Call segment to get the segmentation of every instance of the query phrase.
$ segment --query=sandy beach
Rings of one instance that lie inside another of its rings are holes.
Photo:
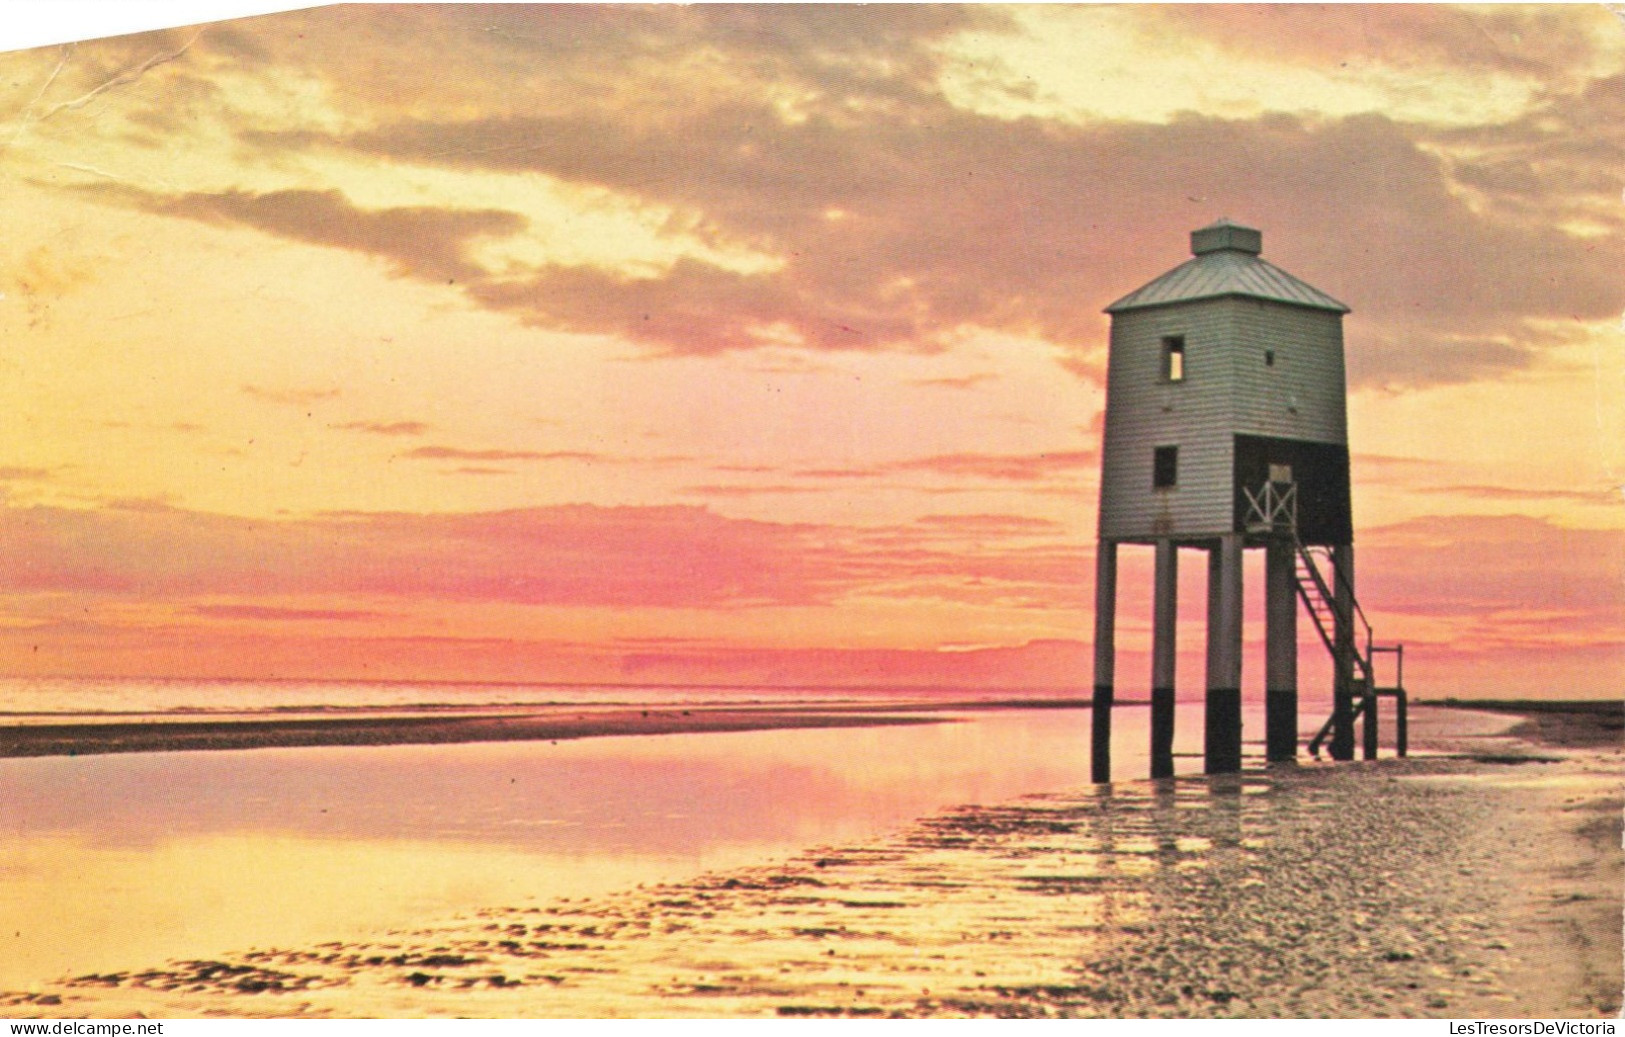
[[[797,707],[722,707],[611,709],[600,708],[528,709],[496,713],[217,720],[208,719],[34,723],[0,728],[0,758],[324,746],[435,744],[512,741],[540,741],[612,736],[869,726],[935,722],[930,716],[886,714],[900,712],[870,705],[813,710]]]
[[[471,915],[358,941],[276,948],[69,979],[35,990],[0,995],[0,1011],[12,1016],[687,1017],[1401,1016],[1405,1017],[1614,1016],[1621,1010],[1621,793],[1625,767],[1617,708],[1575,712],[1416,709],[1411,759],[1337,765],[1312,763],[1215,778],[1131,781],[949,811],[867,844],[817,847],[776,864],[529,908],[492,905]]]

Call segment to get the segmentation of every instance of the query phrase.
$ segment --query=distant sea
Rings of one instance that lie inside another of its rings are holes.
[[[955,702],[1011,698],[1033,699],[1074,697],[1077,692],[947,688],[895,688],[542,684],[103,678],[0,678],[0,717],[113,714],[188,714],[307,713],[353,711],[479,710],[519,706],[724,705],[941,699]]]

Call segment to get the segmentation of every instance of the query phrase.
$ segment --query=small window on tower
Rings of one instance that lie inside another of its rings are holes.
[[[1265,360],[1266,366],[1274,367],[1275,363],[1275,354],[1274,350],[1265,350]]]
[[[1183,336],[1171,336],[1163,339],[1163,377],[1166,382],[1182,382],[1185,377],[1185,342]]]
[[[1173,488],[1177,482],[1178,446],[1163,446],[1154,448],[1153,485],[1154,489]]]

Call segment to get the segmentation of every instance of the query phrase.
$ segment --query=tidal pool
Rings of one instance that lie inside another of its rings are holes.
[[[929,725],[594,738],[571,741],[191,752],[0,760],[0,989],[18,990],[63,976],[135,968],[174,959],[351,937],[438,922],[479,909],[582,896],[780,858],[820,844],[874,837],[946,807],[1079,786],[1088,782],[1088,710],[973,711]],[[1115,712],[1116,774],[1132,780],[1145,775],[1146,709],[1129,706]],[[1200,705],[1180,710],[1180,768],[1199,768]],[[1249,735],[1261,734],[1261,719],[1249,714]]]

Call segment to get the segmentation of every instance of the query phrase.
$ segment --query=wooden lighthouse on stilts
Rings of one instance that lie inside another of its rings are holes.
[[[1098,533],[1092,774],[1095,781],[1110,781],[1110,724],[1114,690],[1117,545],[1151,545],[1155,552],[1151,694],[1151,777],[1173,775],[1177,566],[1180,548],[1206,552],[1208,578],[1204,769],[1208,774],[1240,770],[1242,753],[1242,559],[1249,547],[1266,552],[1266,755],[1271,762],[1295,759],[1298,739],[1297,610],[1301,602],[1334,661],[1332,715],[1309,746],[1316,755],[1329,733],[1333,759],[1353,759],[1356,720],[1364,717],[1364,757],[1376,757],[1378,695],[1396,698],[1399,752],[1406,742],[1401,647],[1374,645],[1355,595],[1342,319],[1349,307],[1261,259],[1260,231],[1223,220],[1191,233],[1192,259],[1112,304]],[[1379,689],[1372,661],[1381,652],[1396,653],[1395,685]]]

